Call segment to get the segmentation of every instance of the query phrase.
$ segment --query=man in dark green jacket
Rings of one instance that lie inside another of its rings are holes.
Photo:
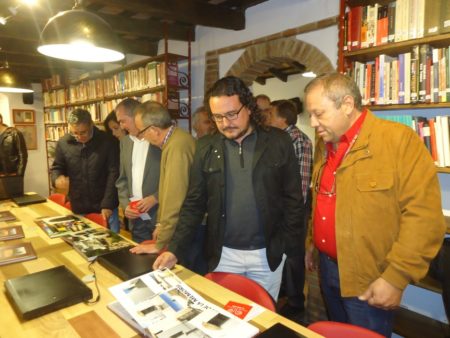
[[[304,244],[300,239],[305,228],[304,221],[304,206],[300,189],[300,177],[297,162],[289,136],[281,130],[261,127],[261,118],[252,94],[243,81],[235,77],[227,77],[217,81],[204,99],[211,117],[215,121],[219,133],[204,137],[198,141],[192,169],[188,193],[181,210],[180,217],[174,236],[168,247],[168,251],[162,254],[154,264],[154,269],[164,266],[171,267],[179,260],[183,264],[183,258],[190,249],[191,241],[205,213],[208,212],[205,248],[209,271],[220,271],[238,273],[257,281],[276,299],[278,295],[285,255],[293,255]]]

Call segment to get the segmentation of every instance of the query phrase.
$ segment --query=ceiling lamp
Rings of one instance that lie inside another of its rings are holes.
[[[15,93],[29,93],[33,92],[31,87],[31,83],[27,82],[19,75],[12,72],[9,66],[7,61],[5,61],[4,66],[0,67],[0,92]]]
[[[117,37],[108,23],[104,20],[95,14],[82,9],[77,9],[81,2],[77,0],[74,9],[58,13],[48,21],[41,34],[41,39],[38,51],[45,55],[66,60],[86,62],[109,62],[121,60],[125,57]]]

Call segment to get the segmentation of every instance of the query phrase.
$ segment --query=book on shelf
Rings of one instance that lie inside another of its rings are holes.
[[[450,31],[450,2],[447,0],[441,0],[441,8],[440,27],[440,32],[443,33],[449,33]]]
[[[128,241],[115,232],[102,228],[92,228],[84,230],[70,233],[60,237],[70,245],[88,261],[92,261],[101,255],[113,252],[125,248],[133,246],[131,242]]]
[[[67,215],[65,216],[60,216],[46,217],[40,218],[35,220],[35,223],[51,238],[55,238],[60,237],[66,235],[70,233],[82,231],[91,228],[88,224],[75,215]]]
[[[14,226],[1,227],[0,230],[0,241],[5,241],[10,240],[23,238],[24,234],[23,229],[21,225],[12,225]]]
[[[31,243],[26,242],[24,243],[20,243],[4,245],[0,246],[0,266],[29,260],[36,259],[37,256]]]
[[[255,336],[259,331],[256,327],[242,320],[223,309],[207,301],[182,281],[172,272],[168,268],[151,272],[109,288],[110,291],[123,308],[144,331],[149,337],[161,337],[162,332],[168,336],[187,337],[192,335],[210,337],[238,337],[243,338]]]
[[[16,217],[10,211],[6,210],[4,211],[0,211],[0,222],[16,221]]]

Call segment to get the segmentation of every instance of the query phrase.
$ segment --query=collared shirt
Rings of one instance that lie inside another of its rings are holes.
[[[161,145],[161,150],[164,146],[168,141],[168,140],[173,133],[176,127],[174,126],[176,125],[172,125],[169,130],[168,132],[165,136]]]
[[[307,202],[307,197],[309,190],[311,180],[312,166],[312,143],[308,136],[304,133],[298,128],[294,125],[289,125],[285,130],[290,136],[294,147],[295,155],[298,160],[301,180],[301,186],[304,204]]]
[[[133,141],[132,160],[132,193],[134,198],[139,199],[143,198],[142,188],[144,175],[144,171],[148,152],[149,147],[149,143],[144,139],[139,139],[129,134],[130,139]]]
[[[336,197],[336,180],[335,175],[337,170],[345,157],[355,142],[362,125],[367,114],[365,108],[361,115],[344,135],[340,139],[336,149],[334,147],[334,143],[326,143],[327,155],[326,161],[321,169],[322,175],[317,178],[320,182],[317,194],[317,199],[314,218],[314,242],[318,250],[333,258],[337,259],[335,219]]]

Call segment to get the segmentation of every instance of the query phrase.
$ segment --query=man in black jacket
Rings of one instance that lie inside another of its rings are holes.
[[[193,236],[205,213],[208,212],[205,248],[209,271],[221,271],[241,274],[258,282],[276,299],[278,295],[285,255],[295,255],[299,247],[305,246],[301,239],[301,234],[305,227],[304,220],[304,206],[300,187],[300,176],[297,162],[289,136],[281,130],[261,127],[261,116],[257,109],[254,97],[243,81],[235,77],[226,77],[216,82],[204,99],[211,118],[215,121],[219,133],[204,137],[198,141],[192,169],[188,193],[181,210],[180,217],[174,236],[168,247],[168,251],[159,256],[153,268],[171,267],[179,260],[183,264],[183,257],[189,250]]]
[[[7,175],[11,175],[24,176],[27,163],[28,154],[24,138],[21,132],[15,128],[9,127],[3,123],[3,118],[0,113],[0,176]]]
[[[119,153],[113,137],[95,127],[88,111],[81,109],[76,109],[68,116],[69,132],[58,141],[56,148],[54,161],[51,170],[52,183],[56,188],[69,190],[69,195],[72,211],[77,214],[96,213],[101,213],[105,220],[109,220],[118,205],[118,196],[115,184],[119,174]],[[114,213],[113,221],[118,223],[118,219]],[[109,223],[112,228],[116,229],[118,225]]]

